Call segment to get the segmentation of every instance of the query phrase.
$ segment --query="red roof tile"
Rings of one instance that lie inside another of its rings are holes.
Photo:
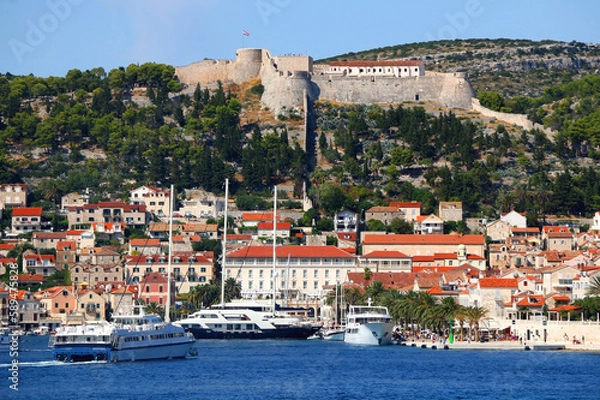
[[[41,216],[42,214],[42,210],[44,210],[40,207],[23,207],[19,208],[14,208],[12,211],[12,217],[21,216]]]
[[[430,235],[408,234],[365,234],[363,244],[414,244],[441,245],[456,245],[460,244],[471,245],[484,245],[484,235],[471,234],[469,235],[456,235],[452,234],[444,235]]]
[[[518,289],[518,280],[514,278],[504,278],[506,279],[498,278],[481,278],[479,281],[479,286],[482,288],[513,288]]]

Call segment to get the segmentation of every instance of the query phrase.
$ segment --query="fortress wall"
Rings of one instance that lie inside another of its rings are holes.
[[[194,86],[199,83],[203,85],[211,84],[215,83],[219,80],[225,82],[232,80],[232,73],[234,62],[227,60],[205,60],[185,66],[175,68],[175,73],[181,82],[190,86]]]
[[[528,119],[527,115],[523,114],[515,114],[499,112],[494,111],[482,106],[477,98],[473,97],[472,100],[472,108],[476,111],[487,117],[491,118],[495,118],[502,121],[506,122],[511,125],[515,125],[520,126],[525,129],[530,130],[534,128],[533,122]]]
[[[285,109],[304,107],[306,97],[314,101],[317,97],[317,89],[311,81],[310,76],[306,71],[289,71],[287,72],[279,71],[262,75],[262,82],[264,86],[264,92],[260,101],[276,115],[280,113]]]
[[[467,109],[472,109],[472,104],[471,100],[474,96],[474,92],[466,73],[455,72],[457,73],[450,73],[444,74],[439,78],[443,80],[442,88],[440,94],[440,101],[447,106],[451,107]]]
[[[313,68],[313,61],[312,57],[308,56],[279,56],[273,57],[273,62],[277,65],[277,69],[281,71],[303,71],[312,72]]]
[[[351,103],[370,103],[416,101],[427,101],[442,102],[448,106],[465,108],[466,99],[470,100],[470,90],[454,90],[453,83],[459,84],[453,80],[447,81],[447,76],[423,76],[408,78],[399,78],[377,77],[373,78],[331,77],[320,75],[312,78],[320,89],[319,99]]]

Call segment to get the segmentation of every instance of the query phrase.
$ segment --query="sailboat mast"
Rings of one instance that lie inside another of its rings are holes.
[[[272,278],[273,287],[272,302],[272,311],[275,315],[276,304],[275,306],[276,288],[276,259],[277,261],[276,254],[276,233],[277,211],[277,187],[275,184],[274,190],[274,194],[273,217],[273,245],[272,249],[273,255]]]
[[[170,185],[170,190],[169,217],[169,231],[168,254],[167,281],[167,297],[165,305],[165,322],[170,322],[171,291],[171,272],[173,253],[172,249],[173,247],[173,214],[174,192],[174,185]]]
[[[222,244],[222,258],[221,279],[222,283],[221,288],[221,308],[224,309],[225,307],[225,278],[226,256],[227,230],[228,228],[228,179],[225,179],[225,193],[224,216],[224,228]]]

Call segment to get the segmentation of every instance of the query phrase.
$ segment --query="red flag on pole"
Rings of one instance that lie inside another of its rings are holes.
[[[248,31],[244,30],[242,30],[243,35],[246,36],[250,36],[250,33]]]

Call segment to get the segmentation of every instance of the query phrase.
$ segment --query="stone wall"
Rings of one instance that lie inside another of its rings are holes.
[[[320,75],[313,77],[313,81],[319,87],[318,98],[324,100],[330,100],[345,103],[370,103],[430,101],[439,102],[449,107],[463,108],[470,109],[473,92],[465,74],[455,73],[457,74],[439,74],[405,78],[387,77],[369,77],[363,78]]]
[[[206,60],[195,63],[186,66],[176,67],[175,72],[181,82],[194,87],[199,83],[201,85],[208,85],[213,84],[220,80],[222,82],[227,82],[231,80],[233,68],[235,62],[227,60]]]
[[[533,122],[528,119],[527,115],[523,114],[514,114],[501,112],[497,112],[489,109],[481,105],[479,99],[472,97],[472,109],[478,112],[487,117],[492,118],[506,122],[510,125],[516,125],[522,127],[523,129],[530,130],[534,128]]]

